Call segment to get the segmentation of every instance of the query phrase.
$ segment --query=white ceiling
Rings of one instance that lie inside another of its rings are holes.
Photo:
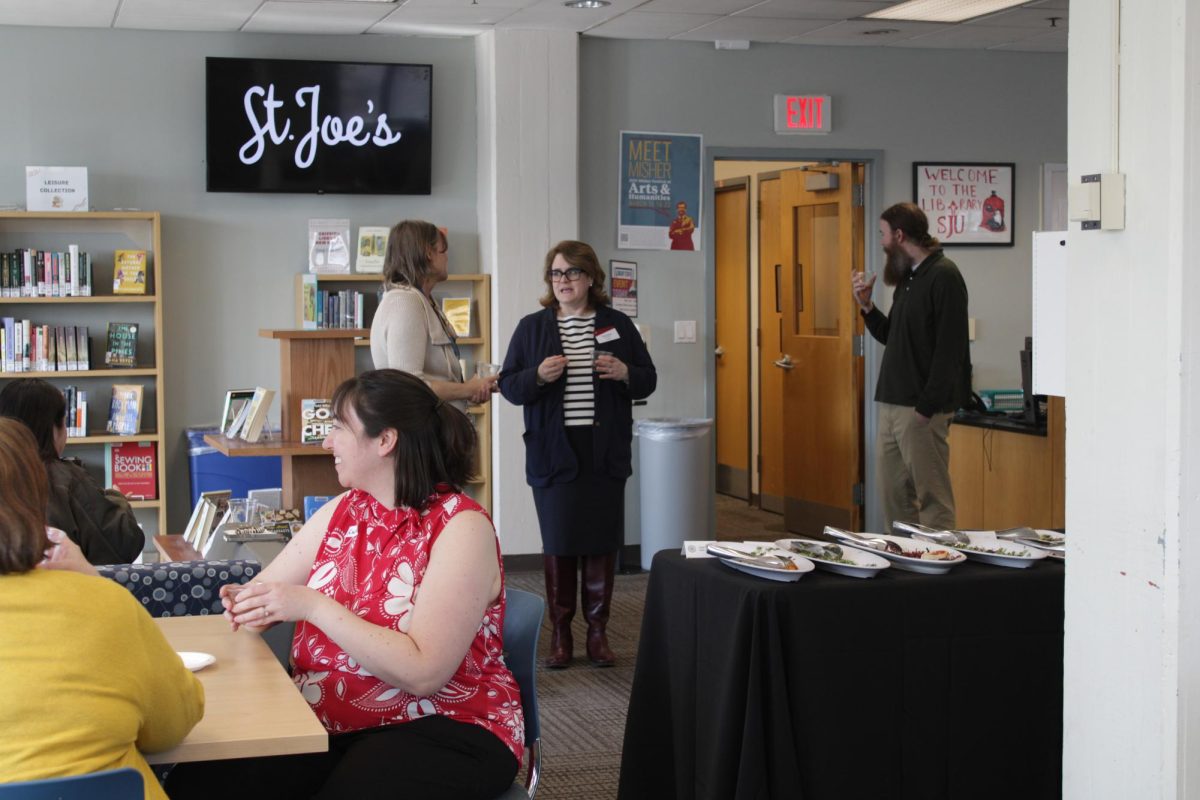
[[[256,33],[468,36],[491,29],[543,29],[575,31],[587,36],[633,39],[705,41],[738,40],[789,44],[1067,52],[1068,0],[1033,0],[1018,8],[960,24],[913,23],[860,19],[861,15],[896,4],[897,0],[613,0],[609,7],[593,10],[568,9],[561,0],[398,0],[394,2],[368,2],[364,0],[1,0],[0,25],[82,27],[178,31],[239,31]]]

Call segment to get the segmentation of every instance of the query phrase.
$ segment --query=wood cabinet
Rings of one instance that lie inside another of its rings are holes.
[[[282,460],[283,502],[286,507],[301,507],[305,495],[333,495],[342,491],[334,470],[332,457],[318,444],[301,444],[300,400],[307,398],[331,398],[337,385],[357,373],[355,349],[369,346],[369,328],[362,329],[260,330],[259,336],[279,341],[281,360],[279,390],[282,440],[250,443],[209,434],[204,440],[229,457],[280,456]],[[467,374],[472,374],[474,363],[490,360],[490,276],[479,274],[453,274],[435,289],[435,297],[459,296],[472,298],[472,335],[457,340],[467,362]],[[466,489],[484,508],[491,509],[491,403],[467,408],[479,436],[478,478]],[[318,285],[357,284],[379,285],[379,275],[349,274],[318,274]],[[376,303],[363,304],[372,315]]]
[[[1051,398],[1047,418],[1047,435],[1041,436],[1011,431],[954,424],[950,428],[950,471],[956,506],[956,525],[963,529],[1000,529],[1023,525],[1042,528],[1061,528],[1065,526],[1064,501],[1065,479],[1064,437],[1065,432],[1064,405],[1062,398]]]
[[[73,384],[88,393],[87,435],[69,438],[66,456],[79,458],[98,481],[104,482],[105,445],[126,442],[154,442],[157,452],[157,499],[131,501],[138,519],[149,538],[166,530],[166,469],[170,461],[166,436],[163,361],[163,258],[159,212],[0,212],[0,252],[26,248],[58,252],[76,245],[92,259],[93,296],[41,297],[0,297],[0,316],[29,321],[34,325],[87,326],[90,341],[89,354],[91,370],[0,372],[0,381],[28,377],[42,378],[61,388]],[[143,386],[143,407],[139,434],[132,436],[116,436],[105,433],[112,387],[116,383],[137,383]],[[145,295],[112,295],[114,251],[121,248],[147,251],[147,290]],[[133,322],[139,325],[136,368],[105,368],[104,363],[108,322]]]

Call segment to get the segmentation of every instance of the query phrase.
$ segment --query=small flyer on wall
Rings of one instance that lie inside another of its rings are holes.
[[[621,131],[620,136],[620,166],[618,224],[618,249],[700,250],[701,232],[698,222],[701,218],[701,171],[702,137],[698,135]]]
[[[350,229],[349,219],[310,219],[308,225],[308,257],[309,273],[349,273],[351,264]]]
[[[612,307],[632,318],[636,318],[638,314],[637,281],[637,264],[634,262],[610,260],[611,290]]]

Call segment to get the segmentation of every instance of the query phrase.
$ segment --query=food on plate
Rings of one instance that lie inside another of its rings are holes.
[[[844,564],[852,566],[861,566],[858,562],[842,557],[835,556],[826,551],[819,548],[806,548],[804,544],[800,542],[793,542],[789,546],[792,551],[802,556],[829,562]]]
[[[965,545],[957,545],[957,549],[994,555],[1026,558],[1030,557],[1029,551],[1023,550],[1012,550],[1002,547],[991,548],[978,545],[963,544]]]
[[[768,547],[756,547],[747,554],[752,557],[766,557],[771,556],[778,557],[783,563],[782,569],[792,571],[798,571],[799,567],[794,561],[779,552],[777,548],[772,546]]]
[[[909,550],[902,549],[899,554],[909,558],[924,560],[948,561],[955,560],[960,556],[954,552],[942,549],[928,551],[919,549]]]

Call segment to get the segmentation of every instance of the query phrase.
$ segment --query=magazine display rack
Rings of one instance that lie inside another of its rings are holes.
[[[105,445],[128,442],[154,442],[157,450],[157,499],[130,502],[150,541],[153,535],[166,532],[166,466],[169,462],[165,429],[165,407],[162,324],[163,266],[159,212],[40,212],[0,211],[0,253],[24,248],[65,252],[73,244],[90,255],[93,270],[92,295],[57,297],[0,297],[0,317],[29,320],[35,325],[88,327],[90,370],[0,372],[0,383],[16,378],[37,377],[60,387],[75,385],[88,393],[88,435],[68,438],[66,455],[80,458],[98,483],[104,480]],[[141,383],[144,401],[139,433],[129,436],[105,434],[113,383]],[[146,294],[112,294],[115,250],[145,250],[149,261]],[[139,323],[136,364],[133,368],[108,368],[104,366],[107,324],[114,321]]]

